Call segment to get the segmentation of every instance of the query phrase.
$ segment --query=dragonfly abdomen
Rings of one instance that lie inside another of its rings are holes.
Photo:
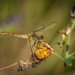
[[[20,34],[8,32],[1,32],[0,35],[5,35],[14,36],[25,39],[29,39],[29,38],[28,34]]]

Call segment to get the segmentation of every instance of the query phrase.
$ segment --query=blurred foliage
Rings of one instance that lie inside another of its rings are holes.
[[[23,33],[27,33],[31,32],[35,30],[40,26],[43,25],[41,24],[47,25],[53,22],[55,22],[57,23],[55,27],[45,32],[44,33],[45,38],[45,42],[47,42],[53,47],[55,52],[61,55],[62,55],[61,47],[60,49],[55,43],[59,41],[60,42],[62,41],[62,37],[57,34],[56,30],[59,29],[63,29],[67,27],[67,26],[70,22],[70,10],[72,6],[75,6],[75,0],[61,0],[63,1],[57,0],[0,0],[0,32],[4,32],[4,31],[8,32]],[[22,59],[26,59],[30,57],[31,53],[26,41],[26,40],[10,36],[0,36],[0,68],[11,64]],[[18,75],[36,75],[62,75],[63,71],[63,65],[64,65],[61,60],[60,62],[59,60],[56,56],[52,55],[46,59],[46,62],[41,63],[37,68],[33,69],[29,69],[24,72],[17,72],[13,69],[0,72],[0,75]],[[75,52],[75,33],[74,35],[75,30],[73,30],[73,33],[71,37],[70,45],[69,49],[70,53]],[[72,75],[74,73],[75,69],[75,67],[73,66],[71,67],[67,67],[66,74],[67,75]],[[13,15],[15,15],[16,22],[12,19]],[[75,65],[75,60],[73,60],[72,62],[73,64],[71,65]],[[17,14],[18,16],[18,17],[16,16]],[[55,69],[52,68],[55,67]]]

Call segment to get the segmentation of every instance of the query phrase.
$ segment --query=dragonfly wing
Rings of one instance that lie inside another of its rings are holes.
[[[28,41],[27,39],[28,46],[29,46],[32,53],[34,53],[35,49],[36,49],[35,42],[34,40],[30,39]]]
[[[46,26],[43,25],[38,29],[33,32],[39,32],[44,30],[45,31],[50,29],[56,25],[56,22],[54,22]]]
[[[34,31],[36,33],[39,35],[42,35],[44,31],[46,31],[50,29],[56,25],[56,22],[54,22],[48,25],[47,26],[43,25],[41,27]]]
[[[0,35],[6,35],[19,37],[25,39],[25,38],[28,39],[28,35],[26,34],[19,34],[8,32],[1,32]]]
[[[52,28],[56,25],[56,22],[54,22],[46,26],[45,27],[45,31],[48,30]]]

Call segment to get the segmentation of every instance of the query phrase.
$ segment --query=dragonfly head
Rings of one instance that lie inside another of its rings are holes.
[[[42,35],[38,38],[41,38],[39,40],[40,42],[44,42],[44,36]]]
[[[40,37],[40,40],[43,40],[44,38],[44,36],[42,34]]]

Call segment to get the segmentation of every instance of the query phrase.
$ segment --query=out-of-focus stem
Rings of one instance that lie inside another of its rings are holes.
[[[0,71],[2,71],[15,66],[18,65],[18,62],[15,63],[10,65],[2,68],[0,68]]]
[[[73,27],[74,29],[75,24],[72,24],[70,33],[68,37],[68,45],[69,45],[72,33]]]

